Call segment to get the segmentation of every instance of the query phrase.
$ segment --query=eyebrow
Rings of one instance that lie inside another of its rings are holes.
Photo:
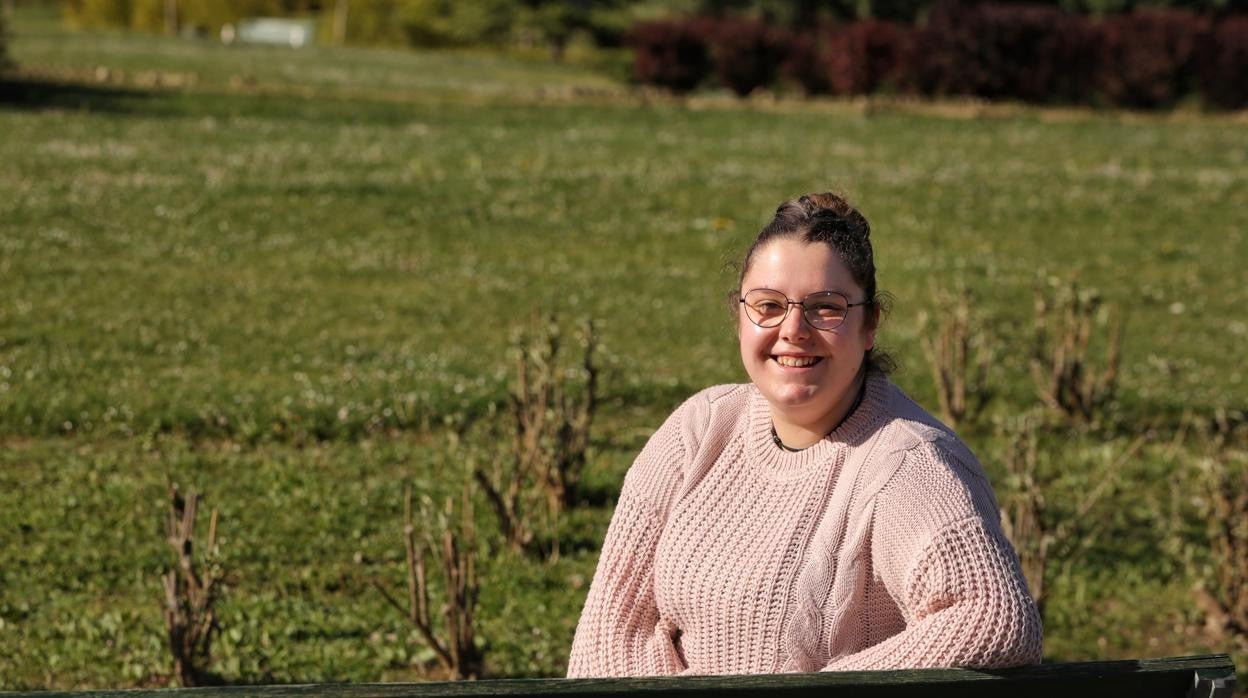
[[[842,296],[848,299],[850,295],[846,292],[838,289],[822,289],[824,290],[815,291],[805,294],[800,294],[802,298],[823,293],[834,293]],[[789,297],[787,293],[778,289],[768,286],[753,287],[755,288],[746,289],[746,293],[756,290],[765,290],[777,292]]]

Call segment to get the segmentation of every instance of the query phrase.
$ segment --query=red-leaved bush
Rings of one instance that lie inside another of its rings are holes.
[[[904,90],[911,81],[911,67],[914,61],[913,44],[913,30],[895,23],[875,20],[866,20],[845,26],[829,34],[823,56],[826,79],[833,93],[847,95],[869,94],[881,89]]]
[[[831,88],[828,80],[826,67],[824,63],[824,31],[812,31],[793,35],[788,50],[788,54],[781,68],[782,75],[800,85],[807,95],[827,94]]]
[[[1248,107],[1248,16],[1232,16],[1217,23],[1182,9],[1141,10],[1096,21],[1067,13],[1051,5],[978,3],[974,0],[938,0],[921,28],[878,20],[867,20],[841,26],[821,25],[799,33],[771,26],[759,19],[695,17],[639,24],[628,35],[635,52],[634,72],[638,81],[685,93],[703,83],[713,73],[721,84],[741,96],[775,83],[779,73],[800,84],[806,93],[867,94],[881,90],[1042,102],[1101,103],[1138,108],[1165,107],[1198,89],[1210,104],[1231,108]]]
[[[1229,17],[1218,22],[1213,29],[1212,39],[1200,53],[1198,72],[1200,90],[1209,103],[1223,108],[1234,109],[1248,107],[1248,16],[1241,15]]]
[[[1170,105],[1193,90],[1198,51],[1211,37],[1211,21],[1181,9],[1151,9],[1105,18],[1098,25],[1096,84],[1102,96],[1111,104],[1137,108],[1152,108]]]
[[[716,20],[708,26],[708,37],[715,72],[721,83],[739,96],[745,96],[757,88],[766,87],[774,83],[786,58],[788,42],[787,33],[760,20],[731,18]]]
[[[641,83],[659,86],[678,92],[688,92],[701,83],[709,76],[711,69],[710,54],[705,35],[704,21],[696,19],[679,19],[675,20],[646,22],[636,25],[628,34],[627,41],[634,49],[634,77]]]
[[[998,4],[965,5],[955,1],[938,3],[916,37],[917,72],[920,89],[927,94],[962,94],[994,99],[1017,99],[1035,102],[1078,101],[1087,97],[1091,85],[1089,77],[1095,54],[1086,22],[1055,7],[1036,5]]]

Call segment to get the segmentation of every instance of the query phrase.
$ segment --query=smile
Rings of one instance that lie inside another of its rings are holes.
[[[773,356],[774,360],[781,365],[787,367],[805,367],[812,366],[822,361],[822,357],[804,356]]]

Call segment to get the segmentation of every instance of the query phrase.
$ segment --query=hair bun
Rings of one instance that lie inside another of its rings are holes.
[[[847,235],[857,235],[867,239],[870,234],[870,226],[866,219],[841,195],[830,192],[808,194],[799,198],[796,203],[810,219],[813,226],[827,233]]]

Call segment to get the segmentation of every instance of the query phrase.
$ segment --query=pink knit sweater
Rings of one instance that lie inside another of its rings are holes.
[[[719,386],[698,393],[677,409],[647,443],[626,477],[576,633],[569,664],[569,677],[685,674],[731,674],[958,666],[991,667],[1036,663],[1041,659],[1042,627],[1015,554],[1001,530],[993,492],[978,463],[961,441],[883,376],[871,374],[860,407],[829,437],[798,453],[783,451],[772,442],[767,402],[751,384]]]

